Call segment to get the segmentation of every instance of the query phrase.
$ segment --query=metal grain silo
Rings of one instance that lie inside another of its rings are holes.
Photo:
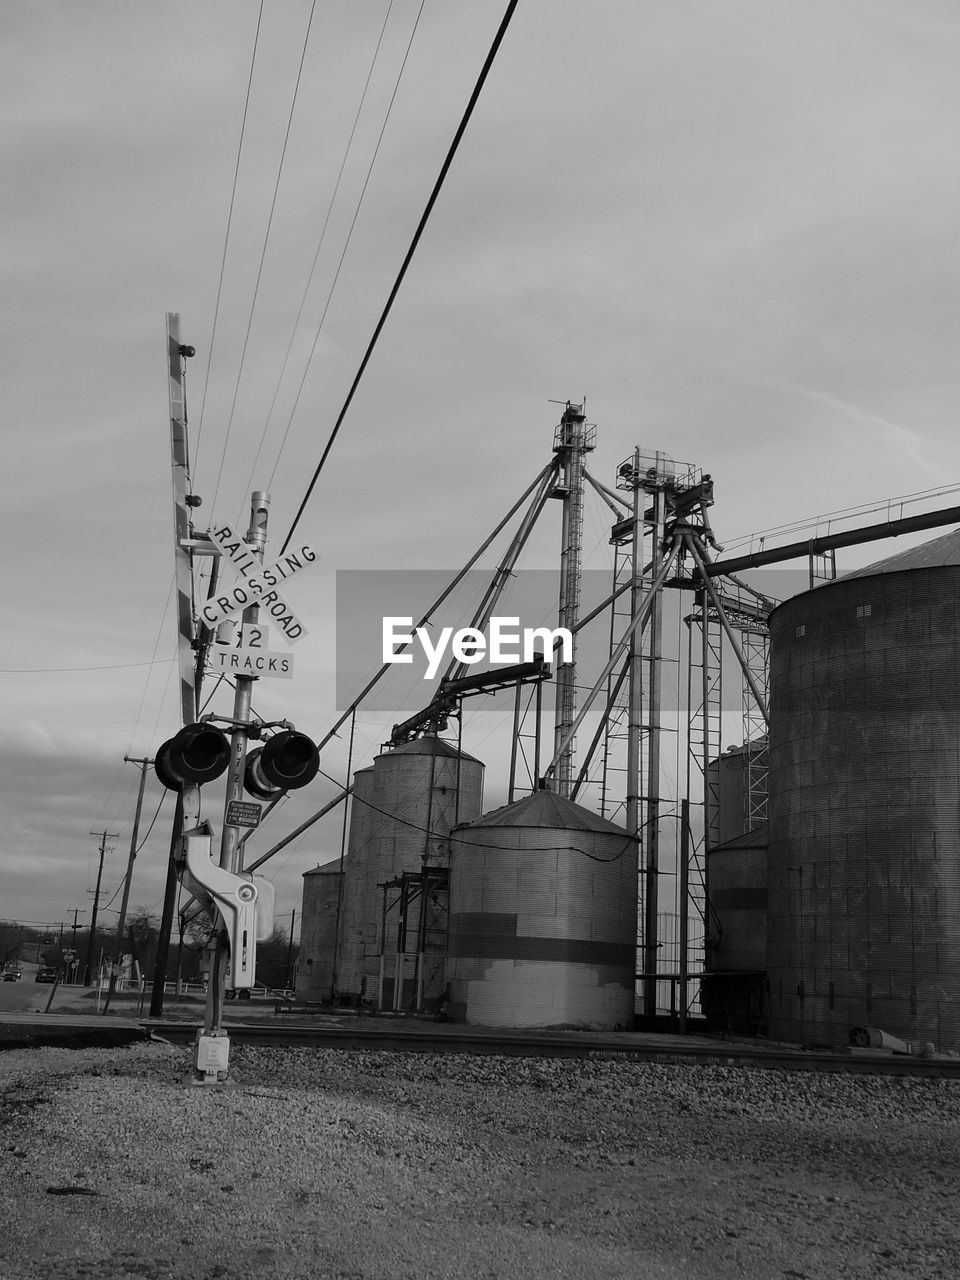
[[[765,819],[750,812],[757,806],[751,804],[749,794],[752,770],[766,769],[767,742],[765,738],[738,746],[731,746],[719,757],[709,762],[708,771],[707,801],[712,844],[724,844],[755,828],[763,825]]]
[[[392,986],[398,965],[397,923],[390,911],[392,899],[385,897],[383,886],[408,873],[419,873],[425,865],[443,867],[449,866],[449,833],[456,823],[471,820],[482,811],[483,763],[440,738],[427,735],[379,754],[372,768],[356,774],[345,875],[341,933],[340,993],[374,1000],[380,1007],[401,1007]],[[441,992],[427,992],[427,998],[438,998]],[[385,955],[391,961],[385,970]]]
[[[909,1042],[932,1042],[942,1049],[960,1047],[960,696],[957,678],[960,667],[960,533],[953,533],[789,600],[771,614],[770,834],[768,967],[771,1035],[814,1043],[846,1043],[852,1026],[875,1026]]]
[[[705,973],[701,985],[701,1006],[709,1023],[721,1029],[755,1034],[766,1027],[765,995],[767,959],[768,873],[768,831],[765,825],[707,849],[705,864],[706,891],[708,906],[705,945]]]
[[[637,929],[637,843],[625,830],[546,789],[458,828],[452,837],[448,969],[450,1016],[473,1024],[518,1027],[570,1026],[606,1028],[633,1027]]]
[[[767,963],[768,855],[766,826],[709,848],[706,855],[706,887],[709,912],[706,937],[707,965],[712,970],[765,972]]]

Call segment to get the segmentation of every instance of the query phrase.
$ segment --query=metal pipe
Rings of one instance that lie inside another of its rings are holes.
[[[645,623],[651,599],[661,588],[679,552],[682,542],[682,535],[677,535],[661,566],[660,570],[641,606],[640,612],[633,618],[628,628],[586,699],[568,735],[570,739],[574,737],[597,695],[611,672],[626,652],[634,632]],[[544,776],[549,779],[556,764],[557,753],[547,769]]]
[[[822,535],[811,539],[736,557],[715,561],[708,565],[707,573],[712,577],[804,557],[840,547],[851,546],[960,522],[960,506],[958,506],[833,534]]]
[[[707,565],[696,545],[696,539],[688,533],[686,537],[686,544],[703,578],[704,584],[713,604],[725,633],[733,649],[765,723],[769,726],[769,715],[762,695],[746,660],[739,642],[726,616],[719,598],[707,573]]]
[[[288,844],[301,835],[318,820],[324,816],[354,792],[352,784],[340,792],[337,796],[285,837],[279,841],[248,867],[247,871],[254,871]]]
[[[555,478],[556,464],[554,460],[548,473],[544,475],[538,491],[531,502],[511,542],[494,572],[492,579],[469,625],[470,628],[480,630],[487,624],[512,574],[513,569],[546,502]],[[460,678],[469,664],[452,660],[441,681],[446,682]]]
[[[571,793],[571,800],[576,801],[580,789],[586,780],[588,771],[594,754],[605,729],[610,712],[619,694],[627,675],[629,664],[629,660],[622,668],[608,695],[604,712],[600,720],[579,772],[575,785]]]
[[[536,686],[535,713],[535,724],[533,784],[534,792],[539,788],[540,782],[541,735],[542,717],[542,682],[538,682]]]
[[[521,723],[521,710],[523,685],[518,682],[516,686],[511,747],[508,792],[508,804],[513,803],[515,796],[517,758]]]
[[[615,491],[610,489],[594,478],[592,474],[584,466],[583,474],[586,479],[612,510],[619,520],[629,513],[630,505]],[[620,503],[619,508],[613,503]]]
[[[604,611],[613,605],[617,599],[631,587],[631,581],[627,580],[583,618],[579,620],[572,630],[577,633]],[[652,568],[652,563],[645,566],[643,572],[644,577]]]
[[[551,459],[525,490],[492,532],[434,602],[415,626],[424,626],[429,622],[432,615],[446,600],[487,549],[534,490],[555,467],[555,462]],[[341,717],[318,744],[320,750],[324,747],[356,710],[368,694],[393,665],[385,662],[364,687]],[[397,652],[401,652],[405,646],[398,646]]]
[[[689,887],[689,800],[685,797],[681,802],[681,823],[679,893],[680,898],[679,945],[679,977],[680,995],[679,1028],[680,1034],[685,1034],[687,1029],[687,1009],[688,1005],[687,990],[688,977]]]

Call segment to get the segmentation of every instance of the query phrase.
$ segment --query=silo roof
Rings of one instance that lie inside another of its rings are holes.
[[[708,856],[715,852],[745,848],[761,848],[769,846],[769,829],[768,824],[763,824],[750,831],[742,833],[721,843],[710,845],[708,851]]]
[[[551,829],[574,830],[616,834],[622,837],[628,834],[625,829],[581,806],[547,789],[541,789],[518,801],[491,811],[472,822],[464,825],[470,827],[535,827]]]
[[[393,756],[402,754],[421,755],[431,755],[452,758],[458,757],[462,760],[483,764],[478,759],[462,751],[458,752],[457,748],[449,742],[436,736],[426,735],[380,753],[385,756]]]
[[[319,865],[312,869],[302,873],[302,877],[321,875],[331,875],[340,874],[340,859],[337,858],[327,864]]]
[[[843,579],[863,577],[915,569],[951,566],[960,566],[960,530],[955,530],[947,534],[864,567],[841,575]]]

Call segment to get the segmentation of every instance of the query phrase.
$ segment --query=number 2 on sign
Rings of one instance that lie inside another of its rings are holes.
[[[257,649],[265,648],[266,636],[266,628],[257,626],[249,626],[238,630],[238,647]]]

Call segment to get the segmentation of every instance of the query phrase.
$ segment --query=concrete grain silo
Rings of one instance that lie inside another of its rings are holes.
[[[365,919],[364,902],[371,845],[371,831],[376,812],[371,806],[375,788],[375,768],[371,766],[354,772],[347,846],[343,867],[344,876],[337,932],[336,994],[359,996],[367,994],[362,990],[362,964],[367,943],[374,940],[363,938],[360,922]]]
[[[336,938],[341,879],[338,860],[304,873],[299,950],[295,988],[297,1000],[308,1002],[328,1002],[331,997],[335,967]]]
[[[403,1003],[392,987],[397,964],[396,919],[389,913],[385,922],[384,884],[410,873],[420,873],[425,865],[443,867],[449,866],[449,834],[456,823],[471,820],[482,812],[483,763],[440,738],[427,735],[379,754],[371,769],[359,771],[355,779],[340,926],[341,941],[338,986],[339,994],[373,1000],[378,1007],[399,1008]],[[439,990],[422,992],[429,1001],[442,996],[442,967],[438,972]]]
[[[448,977],[451,1017],[475,1024],[514,1027],[576,1026],[601,1028],[632,1027],[634,1018],[637,928],[637,842],[627,831],[546,789],[456,829],[452,840]]]
[[[769,927],[768,960],[770,1034],[779,1039],[845,1045],[852,1027],[876,1027],[906,1041],[934,1043],[940,1050],[960,1047],[960,533],[952,533],[784,602],[771,615]]]

